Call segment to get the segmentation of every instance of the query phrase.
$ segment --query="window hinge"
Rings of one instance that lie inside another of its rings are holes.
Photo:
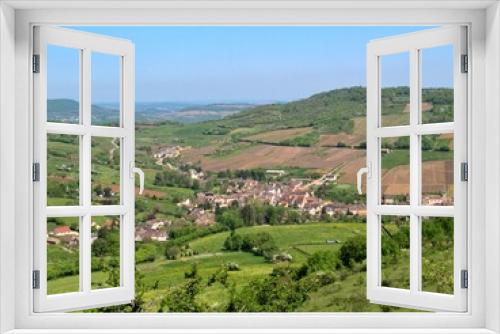
[[[40,180],[40,164],[38,163],[33,163],[32,172],[32,178],[34,182],[39,182]]]
[[[462,270],[461,273],[461,288],[463,289],[467,289],[468,287],[468,270]]]
[[[468,169],[468,164],[467,162],[463,162],[462,164],[461,162],[461,181],[468,181],[468,176],[469,172]]]
[[[467,54],[463,54],[462,56],[461,54],[461,72],[464,73],[468,73],[468,56]]]
[[[40,55],[34,54],[33,56],[32,63],[33,73],[39,73],[40,71]]]
[[[38,270],[33,270],[32,277],[32,285],[33,289],[40,289],[40,271]]]

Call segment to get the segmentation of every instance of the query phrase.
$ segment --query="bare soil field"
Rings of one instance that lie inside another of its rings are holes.
[[[341,142],[349,146],[358,145],[362,142],[366,141],[366,117],[361,117],[354,119],[354,128],[352,134],[345,133],[333,134],[321,134],[319,144],[321,146],[336,146],[340,142]]]
[[[202,159],[205,155],[213,153],[216,149],[216,147],[214,146],[203,146],[205,147],[187,149],[181,152],[181,158],[185,161],[193,163],[197,163],[197,162],[202,160]]]
[[[323,148],[320,150],[314,147],[295,147],[277,146],[260,144],[252,146],[233,155],[227,157],[217,158],[204,155],[200,155],[200,150],[191,150],[184,152],[182,156],[185,161],[192,162],[201,161],[202,168],[206,170],[215,171],[230,169],[248,169],[261,167],[264,168],[273,168],[281,166],[292,167],[297,167],[313,169],[322,169],[327,170],[335,167],[342,163],[356,159],[365,155],[364,150],[358,150],[346,148]]]
[[[441,161],[427,161],[422,164],[422,179],[423,193],[436,193],[445,192],[453,187],[453,161],[449,160],[445,160]],[[408,164],[403,166],[398,166],[390,170],[383,173],[382,180],[382,190],[385,195],[393,195],[408,194],[409,190],[409,168]]]
[[[339,183],[344,184],[349,184],[356,185],[357,181],[357,171],[361,168],[366,166],[366,155],[365,151],[361,151],[365,154],[357,158],[348,162],[340,169],[339,174]]]
[[[297,128],[277,130],[256,134],[245,138],[246,140],[259,141],[274,143],[278,143],[284,140],[289,139],[309,133],[313,129],[310,127],[306,127],[302,128]]]

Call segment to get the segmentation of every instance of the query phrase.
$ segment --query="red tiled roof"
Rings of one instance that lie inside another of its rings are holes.
[[[53,231],[56,234],[68,233],[72,232],[70,228],[67,226],[57,226],[59,227],[55,227]]]

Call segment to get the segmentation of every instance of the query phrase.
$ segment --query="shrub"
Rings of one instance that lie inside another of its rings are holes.
[[[179,247],[177,246],[171,246],[166,249],[166,255],[167,259],[171,260],[175,260],[179,258],[180,256],[181,251]]]
[[[251,252],[256,255],[263,256],[267,258],[272,260],[272,257],[278,249],[272,237],[269,233],[265,232],[261,232],[253,235],[248,235],[244,237],[241,249],[244,251]]]
[[[328,250],[322,250],[324,251],[319,251],[312,254],[307,260],[305,264],[306,270],[307,273],[311,273],[319,271],[331,271],[338,267],[339,261],[337,255],[334,251]]]
[[[226,264],[226,266],[229,272],[230,271],[239,271],[240,269],[240,267],[238,263],[230,262]]]
[[[366,259],[366,240],[364,236],[356,236],[346,241],[341,247],[339,253],[339,258],[344,266],[348,267],[352,267],[354,262],[360,262]]]
[[[241,250],[243,242],[243,238],[239,235],[232,231],[230,235],[224,242],[224,249],[230,251],[237,251]]]

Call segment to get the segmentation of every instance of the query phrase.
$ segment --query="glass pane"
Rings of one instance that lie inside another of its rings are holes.
[[[422,93],[421,113],[422,123],[452,122],[454,118],[453,113],[454,95],[453,88],[453,45],[448,45],[439,47],[426,49],[421,49],[421,71]]]
[[[444,134],[440,135],[425,135],[421,136],[422,157],[422,204],[435,206],[446,205],[453,205],[454,199],[454,173],[453,169],[454,163],[453,158],[453,134]]]
[[[80,105],[80,50],[48,45],[47,48],[47,120],[51,122],[72,123],[79,123]]]
[[[409,150],[410,140],[408,136],[403,137],[381,138],[381,158],[382,162],[381,167],[381,204],[398,205],[408,205],[410,200],[409,195],[409,175],[410,171],[409,160],[410,154]]]
[[[79,217],[66,217],[62,218],[47,218],[47,294],[58,294],[79,291],[79,227],[80,221]]]
[[[47,205],[51,206],[56,205],[80,205],[79,192],[79,136],[72,135],[52,134],[47,134]]]
[[[389,126],[408,125],[410,118],[410,104],[409,61],[409,53],[405,52],[399,54],[380,56],[381,104],[381,120],[382,126]]]
[[[120,122],[121,73],[121,58],[120,56],[97,53],[92,53],[92,87],[91,91],[92,97],[92,125],[119,126]]]
[[[381,286],[388,287],[406,289],[410,289],[410,266],[409,262],[410,250],[410,228],[409,217],[405,216],[381,216],[381,222],[382,266],[381,271],[382,275],[381,280]]]
[[[454,281],[453,276],[454,226],[454,220],[450,217],[422,217],[422,290],[425,291],[449,294],[453,294]]]
[[[91,143],[92,159],[92,205],[115,205],[120,204],[120,138],[98,137],[92,137]]]
[[[103,216],[101,217],[92,217],[91,229],[92,245],[92,254],[91,265],[92,269],[91,282],[92,289],[96,289],[116,287],[120,286],[120,216]]]

